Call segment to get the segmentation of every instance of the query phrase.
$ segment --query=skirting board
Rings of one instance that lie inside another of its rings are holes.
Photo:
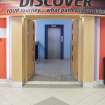
[[[15,81],[11,81],[10,84],[11,87],[18,88],[22,88],[23,87],[23,83],[21,82]]]
[[[94,88],[94,82],[86,82],[88,83],[83,83],[83,88]]]
[[[10,85],[9,86],[9,81],[5,79],[0,79],[0,87],[9,87]]]
[[[18,88],[22,88],[24,84],[23,82],[14,81],[2,79],[0,79],[0,87],[9,87]],[[98,87],[104,85],[104,84],[103,80],[98,80],[100,81],[96,81],[84,83],[80,82],[82,87],[85,88],[93,88]]]
[[[98,80],[97,83],[99,85],[104,85],[104,80]]]
[[[9,87],[18,88],[22,88],[23,87],[23,83],[21,82],[8,80],[2,79],[0,79],[0,87]]]
[[[102,86],[104,86],[104,81],[103,80],[99,80],[97,81],[91,82],[83,83],[83,88],[96,88]]]

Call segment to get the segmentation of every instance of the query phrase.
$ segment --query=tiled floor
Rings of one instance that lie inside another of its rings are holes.
[[[35,76],[32,78],[33,79],[25,83],[25,87],[42,88],[42,87],[45,88],[45,87],[48,88],[59,88],[57,87],[64,88],[72,88],[77,87],[75,88],[81,87],[81,84],[78,82],[73,80],[70,69],[70,60],[64,59],[66,60],[54,59],[51,59],[47,60],[42,60],[37,62],[39,63],[36,63]]]
[[[83,88],[79,87],[75,88],[70,88],[69,86],[64,88],[65,87],[59,87],[53,88],[55,87],[49,88],[31,88],[26,88],[25,86],[22,88],[12,88],[4,87],[0,87],[0,105],[105,105],[105,88]],[[64,84],[68,84],[69,81],[64,82]],[[44,82],[43,80],[42,82]],[[52,82],[51,80],[50,82]]]
[[[70,60],[65,60],[53,59],[55,60],[52,59],[50,60],[46,60],[40,61],[37,63],[36,64],[36,69],[35,73],[36,73],[33,79],[31,80],[36,81],[69,81],[73,80],[71,75],[70,66]]]
[[[92,89],[86,88],[55,88],[25,88],[21,89],[23,88],[8,88],[0,87],[0,105],[105,105],[105,88],[99,88],[101,89],[96,88]]]

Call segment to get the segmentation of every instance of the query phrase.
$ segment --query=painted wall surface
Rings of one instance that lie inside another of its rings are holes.
[[[100,65],[99,78],[101,80],[103,80],[103,59],[105,56],[105,18],[100,18]]]
[[[6,36],[6,18],[0,18],[0,37],[2,37]]]
[[[39,47],[40,45],[39,50],[39,57],[40,59],[44,59],[45,51],[44,53],[45,43],[45,24],[55,24],[64,25],[64,58],[66,59],[70,58],[71,51],[70,47],[71,49],[70,45],[71,47],[71,43],[72,29],[72,21],[69,19],[63,20],[65,19],[61,19],[57,20],[59,19],[52,19],[54,20],[50,19],[46,20],[48,19],[41,19],[43,20],[39,20],[35,21],[36,25],[36,29],[35,27],[36,33],[36,38],[39,42],[40,43]]]
[[[5,38],[6,34],[6,18],[0,18],[0,79],[5,79],[6,77],[6,36]]]
[[[6,78],[6,40],[7,39],[3,38],[1,39],[0,40],[0,79],[2,79]]]

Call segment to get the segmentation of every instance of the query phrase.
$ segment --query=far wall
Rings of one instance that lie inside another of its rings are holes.
[[[57,24],[62,25],[60,24],[64,25],[64,58],[66,59],[70,58],[71,52],[71,45],[72,31],[72,21],[69,19],[63,20],[65,19],[58,19],[60,20],[56,19],[42,19],[40,20],[36,20],[35,23],[36,27],[35,25],[36,40],[39,41],[40,45],[38,51],[39,49],[39,59],[44,59],[45,51],[44,52],[45,46],[45,24]]]

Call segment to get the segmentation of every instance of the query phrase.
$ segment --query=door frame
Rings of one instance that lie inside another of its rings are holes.
[[[63,41],[59,42],[61,43],[60,46],[61,44],[60,53],[60,59],[64,59],[64,25],[54,24],[45,24],[45,59],[48,59],[48,29],[51,28],[57,28],[61,29],[61,36],[59,37],[63,37]]]
[[[95,23],[94,21],[94,17],[90,16],[82,16],[82,17],[78,19],[80,19],[79,26],[82,26],[78,28],[80,29],[79,36],[79,47],[80,51],[78,52],[80,57],[79,58],[78,63],[79,61],[81,66],[78,69],[80,74],[77,76],[79,76],[78,80],[82,83],[83,87],[90,87],[94,86],[94,42],[93,42],[95,37],[94,30]],[[14,62],[12,62],[12,72],[13,70],[12,76],[12,80],[17,82],[19,85],[20,87],[20,83],[24,84],[27,80],[23,79],[25,78],[25,74],[26,70],[23,68],[24,64],[24,58],[20,55],[24,55],[24,50],[20,50],[25,48],[24,43],[26,41],[21,39],[26,35],[22,33],[26,32],[24,30],[24,25],[23,23],[24,17],[20,16],[22,17],[12,17],[12,22],[14,27],[12,27],[12,42],[13,48],[12,52],[13,56],[17,56],[18,51],[19,53],[19,57],[13,57],[12,61],[16,61],[14,66]],[[43,15],[34,15],[33,18],[29,16],[28,17],[26,16],[25,18],[30,18],[31,20],[34,19],[34,20],[46,18],[46,19],[59,18],[70,18],[71,20],[71,16],[67,15],[47,15],[49,16]],[[21,41],[17,46],[16,42],[17,44],[19,39]],[[19,67],[18,70],[21,72],[17,72],[17,66],[18,67]],[[18,49],[15,52],[15,50],[17,47]],[[19,30],[17,34],[17,29]],[[18,63],[16,62],[17,60],[19,61]],[[72,19],[74,20],[73,16]],[[20,27],[17,26],[21,25],[20,26]],[[86,32],[88,31],[89,33]],[[17,39],[18,37],[18,41]],[[89,27],[91,28],[88,28]]]

